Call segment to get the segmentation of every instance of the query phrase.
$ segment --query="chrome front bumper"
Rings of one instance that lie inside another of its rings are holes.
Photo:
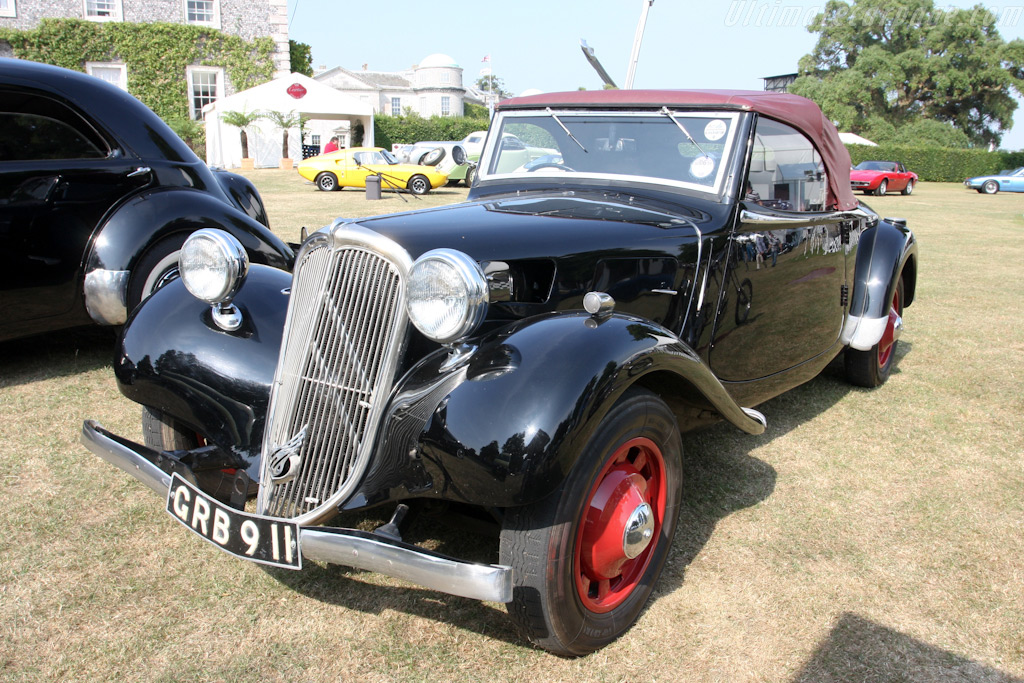
[[[409,581],[433,590],[467,598],[506,603],[512,600],[512,568],[505,566],[465,562],[385,537],[351,529],[312,526],[300,528],[300,546],[303,557],[310,560],[342,565],[379,573]],[[83,422],[82,443],[96,455],[132,475],[161,496],[167,496],[172,475],[156,464],[163,456],[156,452],[110,433],[92,419]]]

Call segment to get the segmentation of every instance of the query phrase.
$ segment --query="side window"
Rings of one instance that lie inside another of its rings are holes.
[[[787,125],[762,117],[757,122],[752,160],[745,188],[745,199],[773,209],[791,211],[824,211],[827,181],[823,161],[811,142],[802,133]]]
[[[217,68],[205,68],[189,66],[186,71],[190,97],[190,112],[193,120],[203,120],[202,108],[216,101],[222,96],[223,80],[223,69]]]
[[[121,21],[123,16],[122,9],[122,0],[84,0],[84,18],[88,20],[97,21]]]
[[[0,162],[11,161],[102,158],[107,156],[107,148],[103,141],[77,114],[58,102],[38,96],[0,91]]]

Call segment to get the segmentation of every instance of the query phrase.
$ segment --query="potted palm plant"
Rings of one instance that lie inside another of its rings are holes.
[[[280,169],[290,169],[294,168],[294,161],[289,155],[289,149],[288,138],[290,129],[294,128],[300,125],[302,117],[293,110],[287,113],[276,111],[268,111],[263,116],[282,131],[282,157],[280,161]]]
[[[222,114],[222,121],[227,124],[236,127],[240,129],[240,139],[242,152],[241,167],[244,170],[252,170],[254,167],[254,159],[249,156],[248,144],[248,140],[246,128],[254,123],[262,117],[261,112],[229,111]]]

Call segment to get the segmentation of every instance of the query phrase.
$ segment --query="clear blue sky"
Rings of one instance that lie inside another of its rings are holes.
[[[449,54],[463,69],[466,83],[477,80],[484,56],[489,54],[494,74],[503,79],[507,90],[517,94],[529,88],[550,91],[601,88],[602,82],[581,53],[578,40],[585,39],[617,84],[623,85],[643,0],[541,0],[446,2],[415,0],[356,2],[333,0],[289,0],[290,38],[311,45],[314,68],[340,66],[357,71],[364,63],[377,72],[405,70],[431,53]],[[804,28],[826,0],[656,0],[650,10],[634,84],[638,88],[706,88],[763,89],[762,77],[795,72],[799,58],[811,51],[817,37]],[[1000,16],[999,32],[1004,40],[1024,37],[1022,0],[1012,4],[981,3]],[[1019,104],[1013,129],[1003,136],[1003,149],[1024,149],[1024,103]],[[935,0],[936,7],[974,7],[972,0]]]

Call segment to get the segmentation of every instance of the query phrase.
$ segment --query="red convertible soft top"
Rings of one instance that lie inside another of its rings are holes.
[[[529,109],[540,107],[581,108],[657,108],[662,106],[677,107],[732,109],[752,111],[790,125],[804,133],[813,143],[823,158],[828,174],[828,204],[839,210],[850,210],[859,206],[849,183],[850,155],[840,140],[836,129],[813,101],[793,94],[737,90],[602,90],[598,91],[575,91],[541,94],[503,100],[498,106],[498,110]]]

